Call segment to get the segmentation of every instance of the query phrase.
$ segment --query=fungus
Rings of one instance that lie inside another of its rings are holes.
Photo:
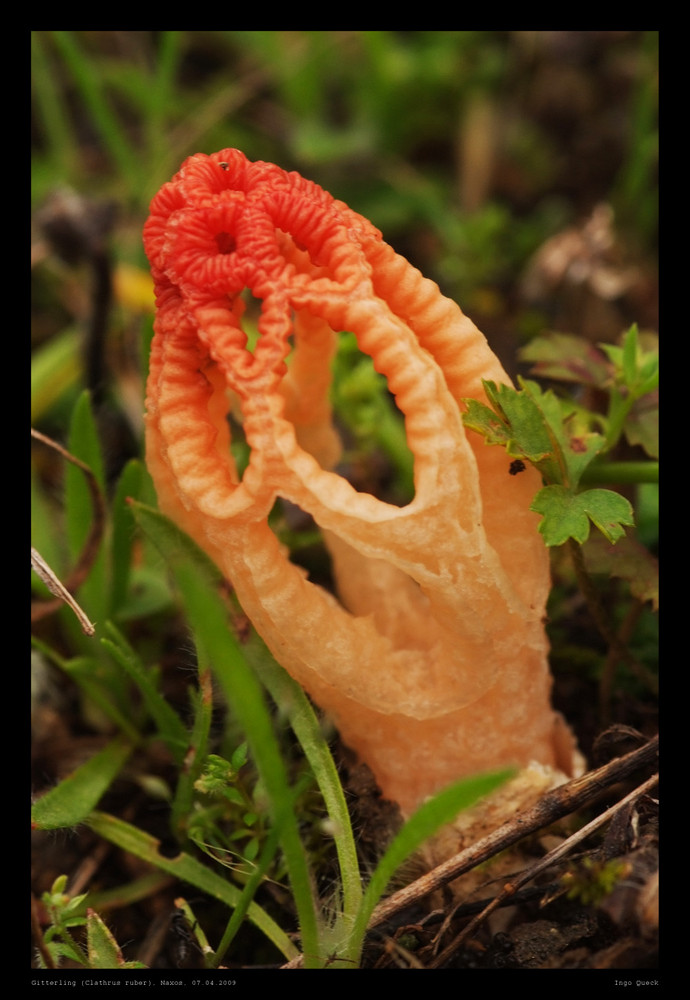
[[[481,379],[510,383],[483,335],[456,305],[391,248],[371,223],[301,176],[227,149],[213,155],[193,155],[153,199],[144,235],[158,299],[147,390],[147,460],[163,511],[196,540],[230,580],[247,615],[276,658],[336,724],[344,741],[370,766],[383,793],[407,814],[432,793],[455,779],[492,768],[536,762],[548,771],[567,764],[559,720],[552,709],[543,616],[550,584],[548,557],[528,504],[541,483],[531,467],[511,477],[508,458],[462,426],[463,397],[485,400]],[[404,418],[407,442],[414,460],[414,497],[405,507],[394,506],[356,489],[336,470],[340,449],[329,400],[331,365],[341,331],[350,331],[386,381]],[[313,515],[331,554],[338,598],[313,582],[288,557],[267,521],[278,497]],[[240,414],[250,459],[241,473],[231,453],[230,411]],[[256,343],[251,347],[241,321],[248,295],[261,304]]]

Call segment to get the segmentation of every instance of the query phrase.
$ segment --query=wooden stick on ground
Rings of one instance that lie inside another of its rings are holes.
[[[603,791],[645,769],[655,770],[658,753],[658,735],[642,747],[599,768],[556,788],[545,795],[531,808],[520,813],[487,836],[409,885],[390,896],[375,908],[368,926],[369,931],[389,920],[397,913],[430,894],[527,836],[575,811],[599,796]]]
[[[654,774],[625,797],[583,827],[534,865],[525,870],[505,885],[503,889],[455,938],[427,967],[431,969],[442,968],[462,944],[492,912],[502,905],[521,888],[542,871],[546,869],[566,855],[576,846],[598,828],[608,822],[620,810],[651,790],[658,783],[658,774]]]

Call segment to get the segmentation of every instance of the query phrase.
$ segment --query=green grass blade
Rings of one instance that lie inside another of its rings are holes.
[[[91,58],[82,50],[74,32],[65,30],[52,31],[52,37],[61,55],[94,126],[111,156],[115,167],[125,180],[130,191],[137,192],[142,176],[142,168],[140,158],[129,140],[126,130],[113,111],[103,88],[103,67],[95,65]]]
[[[172,808],[171,826],[176,836],[181,840],[187,837],[188,821],[194,797],[194,784],[201,772],[208,749],[208,740],[211,727],[213,706],[213,696],[211,678],[206,679],[200,670],[200,690],[193,690],[190,696],[194,707],[194,720],[187,753],[185,757],[185,765],[180,772]]]
[[[70,676],[87,697],[100,711],[105,719],[109,719],[135,745],[141,737],[131,718],[131,706],[127,715],[115,697],[110,677],[105,676],[103,665],[97,658],[82,656],[66,659],[45,643],[33,635],[30,642],[50,661]]]
[[[162,855],[159,850],[160,842],[145,832],[106,813],[93,812],[84,820],[92,830],[105,839],[138,858],[190,885],[233,908],[240,904],[241,891],[193,857],[182,852],[173,858]],[[261,907],[252,902],[247,909],[247,917],[275,946],[288,961],[297,956],[298,950],[283,931]]]
[[[275,826],[268,834],[257,863],[252,874],[243,889],[238,903],[225,930],[215,954],[214,965],[219,965],[239,930],[256,892],[260,886],[279,846],[280,830]]]
[[[140,461],[132,459],[124,468],[118,482],[112,505],[112,538],[110,546],[111,566],[110,617],[115,618],[127,599],[132,563],[132,554],[135,530],[135,523],[127,498],[139,496],[145,471]]]
[[[358,910],[362,896],[362,888],[355,844],[344,794],[330,751],[321,731],[318,719],[304,692],[274,660],[261,641],[255,638],[248,645],[245,651],[236,650],[244,663],[247,658],[274,700],[287,714],[291,725],[308,759],[318,783],[333,825],[341,872],[344,911],[352,920]],[[192,559],[199,568],[208,586],[221,577],[217,570],[198,549],[191,540],[154,509],[135,502],[132,506],[137,521],[145,532],[168,557]],[[233,640],[224,624],[224,643],[228,646]]]
[[[189,740],[187,728],[172,707],[160,693],[150,673],[116,627],[111,623],[106,623],[107,638],[101,639],[101,645],[107,650],[118,665],[137,686],[142,696],[144,703],[158,730],[160,736],[166,744],[178,765],[182,763]]]
[[[259,683],[245,659],[241,649],[229,629],[226,611],[216,594],[209,589],[205,575],[191,561],[181,561],[172,567],[196,641],[206,651],[228,704],[236,714],[243,728],[271,803],[273,822],[281,829],[281,841],[300,924],[305,965],[317,966],[320,956],[317,912],[304,848],[300,839],[297,821],[293,811],[293,801],[285,767]]]
[[[375,907],[393,876],[403,863],[443,826],[451,822],[459,813],[475,804],[478,800],[503,784],[514,772],[507,770],[474,777],[455,783],[424,803],[406,823],[396,836],[377,866],[365,891],[363,902],[357,917],[353,934],[352,944],[360,952],[368,922]]]
[[[51,66],[51,62],[43,36],[45,32],[31,31],[31,76],[34,95],[42,127],[46,133],[50,168],[66,177],[74,176],[74,172],[78,159],[77,151],[79,147],[70,120],[66,103],[55,84],[55,80]]]
[[[32,806],[32,825],[39,829],[52,829],[72,827],[83,821],[93,809],[119,772],[132,751],[132,743],[123,737],[118,737],[43,796]]]
[[[253,666],[274,700],[286,714],[314,773],[326,806],[333,829],[341,876],[344,916],[353,920],[362,902],[362,884],[352,827],[342,786],[334,761],[315,712],[301,687],[277,664],[262,643],[260,650],[258,640],[250,644],[249,654]]]
[[[40,422],[48,416],[55,416],[50,412],[76,385],[81,373],[80,346],[83,334],[76,328],[70,327],[33,352],[31,362],[31,421],[33,426],[40,426]]]

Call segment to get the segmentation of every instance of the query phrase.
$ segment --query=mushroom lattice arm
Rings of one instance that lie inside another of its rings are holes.
[[[558,750],[542,619],[549,587],[548,557],[528,506],[539,485],[531,469],[511,478],[507,456],[466,431],[461,420],[461,398],[484,398],[480,379],[510,381],[483,336],[461,310],[388,245],[370,223],[312,183],[270,164],[249,162],[238,150],[192,156],[153,200],[144,236],[158,297],[147,394],[147,459],[163,510],[195,539],[231,580],[245,611],[278,660],[334,718],[345,741],[370,765],[384,792],[409,812],[425,796],[457,777],[504,764],[556,763]],[[401,509],[359,492],[335,471],[340,446],[329,404],[330,366],[340,331],[351,331],[387,382],[404,417],[408,445],[414,457],[415,498]],[[268,525],[268,514],[280,496],[313,515],[331,551],[339,600],[312,582],[288,558]],[[232,459],[228,409],[240,414],[251,457],[241,477]],[[256,343],[250,347],[242,323],[245,290],[262,303]]]

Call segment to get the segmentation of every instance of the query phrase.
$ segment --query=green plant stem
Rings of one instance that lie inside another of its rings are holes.
[[[571,537],[566,543],[571,556],[578,585],[597,629],[608,647],[607,666],[607,674],[612,670],[617,661],[623,660],[649,685],[652,690],[656,689],[656,681],[631,654],[624,642],[614,630],[601,603],[599,594],[585,566],[581,546]]]
[[[611,461],[609,462],[595,462],[586,469],[581,478],[581,484],[624,484],[659,483],[659,463],[654,461]]]
[[[603,724],[608,725],[610,721],[610,706],[616,665],[619,659],[614,651],[610,651],[604,664],[599,685],[599,695],[600,715]],[[644,601],[637,600],[631,605],[619,632],[619,636],[622,642],[626,643],[630,638],[644,607]]]
[[[56,966],[52,954],[45,943],[43,931],[39,917],[38,912],[40,904],[32,892],[31,897],[31,923],[33,939],[38,952],[44,964],[45,968],[53,970]]]

